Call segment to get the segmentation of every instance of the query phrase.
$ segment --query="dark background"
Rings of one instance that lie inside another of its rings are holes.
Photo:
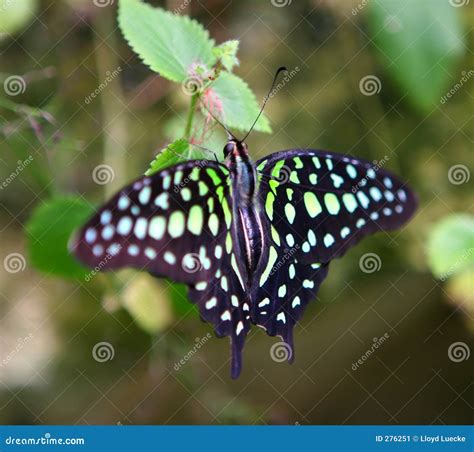
[[[174,365],[211,331],[178,292],[170,292],[167,281],[155,281],[145,274],[120,272],[125,289],[116,291],[102,274],[90,282],[64,280],[35,270],[25,250],[24,226],[36,205],[58,192],[79,194],[92,202],[100,202],[115,189],[143,173],[158,150],[167,143],[174,123],[184,120],[187,100],[179,87],[153,74],[129,48],[116,25],[116,4],[98,8],[91,2],[70,0],[58,2],[40,1],[30,21],[0,41],[1,73],[27,75],[28,91],[12,100],[20,105],[38,106],[55,116],[55,124],[44,123],[45,145],[29,122],[9,109],[0,110],[0,174],[2,181],[15,168],[19,152],[33,153],[36,161],[0,194],[0,258],[15,252],[26,256],[25,270],[13,274],[0,267],[0,387],[0,423],[159,424],[425,424],[467,424],[472,420],[471,361],[453,362],[447,353],[451,344],[460,341],[469,344],[472,331],[472,288],[462,291],[432,276],[426,259],[427,238],[434,223],[453,212],[466,212],[473,206],[472,184],[451,184],[447,176],[452,165],[472,163],[472,80],[465,84],[449,101],[419,108],[390,74],[368,22],[369,4],[347,1],[294,1],[278,8],[269,1],[192,1],[183,9],[203,24],[217,42],[240,38],[240,66],[236,71],[262,100],[277,66],[300,67],[298,74],[269,102],[266,112],[274,129],[271,135],[255,132],[246,140],[255,159],[277,150],[295,147],[324,148],[372,160],[390,157],[386,166],[408,181],[421,200],[418,214],[403,230],[369,237],[340,260],[334,262],[317,298],[295,330],[296,358],[293,365],[273,361],[269,349],[277,340],[254,327],[244,350],[244,370],[237,382],[229,378],[229,342],[212,337],[177,371]],[[472,35],[468,33],[473,5],[455,7],[464,42],[455,64],[442,69],[447,72],[443,96],[472,65]],[[91,180],[92,169],[105,162],[116,170],[113,182],[104,187]],[[92,103],[83,102],[104,78],[104,73],[120,65],[122,72]],[[114,348],[113,360],[98,363],[91,354],[95,345],[105,340]],[[382,82],[378,95],[362,95],[359,81],[370,73]],[[381,268],[372,274],[361,271],[359,260],[367,253],[377,254]],[[354,364],[384,335],[389,338],[355,371]],[[153,2],[172,11],[180,2]],[[135,306],[145,299],[141,324]],[[143,328],[143,316],[152,318],[153,328]],[[426,9],[435,5],[438,0],[424,1]],[[360,4],[361,12],[351,13]]]

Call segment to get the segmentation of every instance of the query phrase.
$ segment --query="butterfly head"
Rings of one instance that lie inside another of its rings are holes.
[[[229,139],[223,150],[224,155],[225,159],[234,162],[241,160],[245,160],[248,156],[248,149],[246,144],[234,138]]]

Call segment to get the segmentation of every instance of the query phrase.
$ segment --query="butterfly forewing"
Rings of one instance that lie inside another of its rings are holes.
[[[396,177],[387,171],[372,163],[338,154],[321,151],[303,150],[280,151],[256,163],[261,178],[260,195],[264,215],[268,218],[275,230],[272,236],[278,235],[283,247],[299,247],[297,255],[305,263],[326,263],[335,257],[339,257],[364,236],[371,233],[396,229],[406,222],[412,215],[416,207],[416,200],[410,189]]]
[[[84,263],[92,267],[98,266],[105,270],[124,267],[133,267],[147,270],[156,276],[167,276],[176,281],[189,283],[204,279],[214,271],[212,267],[215,261],[211,254],[214,250],[216,238],[223,236],[226,227],[223,208],[221,201],[229,187],[228,171],[215,163],[204,161],[191,161],[176,166],[169,170],[165,169],[149,177],[143,177],[123,189],[99,210],[81,230],[72,246],[75,255]],[[197,272],[195,265],[200,266]]]

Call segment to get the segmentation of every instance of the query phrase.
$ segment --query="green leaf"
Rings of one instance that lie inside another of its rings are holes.
[[[149,168],[145,173],[148,177],[165,168],[175,165],[180,162],[190,160],[205,160],[211,158],[205,150],[191,144],[185,139],[178,139],[160,151],[160,152],[150,164]],[[219,156],[219,151],[215,153]]]
[[[433,227],[429,235],[427,248],[429,265],[433,273],[440,279],[445,280],[453,274],[458,273],[474,265],[474,217],[466,214],[453,214],[444,218]]]
[[[224,71],[205,93],[205,102],[209,109],[223,119],[223,122],[227,127],[245,131],[249,130],[257,116],[260,110],[260,106],[257,102],[255,96],[245,81],[233,74]],[[259,120],[255,126],[255,130],[270,133],[271,129],[268,119],[263,113]],[[222,112],[218,111],[222,108]]]
[[[463,39],[461,25],[459,19],[459,8],[455,8],[449,1],[434,1],[430,2],[407,0],[375,0],[370,3],[369,18],[372,39],[385,68],[399,86],[403,94],[407,94],[414,105],[424,111],[431,109],[434,105],[438,104],[450,81],[450,74],[454,74],[458,58],[463,52]]]
[[[92,214],[94,210],[93,206],[80,198],[69,197],[67,198],[59,198],[47,201],[36,208],[26,226],[27,246],[30,262],[39,270],[48,274],[69,278],[83,278],[91,271],[78,263],[68,251],[68,243],[74,230],[84,223]]]
[[[172,166],[182,161],[186,160],[186,156],[189,150],[189,144],[187,140],[183,139],[179,139],[174,142],[170,144],[165,148],[160,151],[160,152],[150,164],[149,169],[145,173],[145,175],[149,176],[159,171],[164,168]]]
[[[238,50],[239,42],[238,40],[230,40],[221,44],[213,49],[214,56],[220,61],[222,65],[226,70],[230,72],[233,68],[235,66],[239,64],[239,61],[236,55]]]
[[[119,0],[119,24],[125,38],[133,49],[150,68],[171,81],[180,82],[184,81],[191,73],[194,65],[203,65],[210,67],[215,63],[215,57],[213,53],[214,41],[209,38],[209,33],[197,22],[185,16],[175,15],[162,9],[153,7],[139,0]]]

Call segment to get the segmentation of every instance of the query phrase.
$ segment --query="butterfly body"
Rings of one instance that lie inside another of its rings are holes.
[[[258,192],[258,182],[256,169],[254,163],[251,161],[246,144],[231,139],[223,152],[226,157],[226,164],[229,170],[232,188],[233,206],[233,217],[236,218],[234,235],[237,239],[238,245],[241,249],[239,253],[245,257],[245,276],[247,287],[250,287],[253,274],[260,259],[263,245],[264,247],[265,236],[261,221],[261,214],[257,196]]]
[[[202,318],[213,325],[218,336],[229,336],[232,344],[231,376],[237,378],[241,369],[241,356],[246,336],[252,324],[263,327],[270,336],[279,335],[287,343],[293,359],[293,329],[308,303],[315,298],[319,287],[327,274],[330,261],[341,256],[364,236],[380,230],[391,230],[399,227],[410,218],[416,207],[415,195],[397,178],[385,169],[375,168],[373,163],[331,152],[299,149],[277,152],[255,162],[251,161],[246,144],[231,138],[224,149],[225,162],[189,161],[163,170],[149,177],[143,177],[123,189],[100,209],[81,230],[73,245],[73,252],[85,264],[105,270],[128,266],[146,270],[156,276],[163,276],[189,285],[189,299],[197,304]]]

